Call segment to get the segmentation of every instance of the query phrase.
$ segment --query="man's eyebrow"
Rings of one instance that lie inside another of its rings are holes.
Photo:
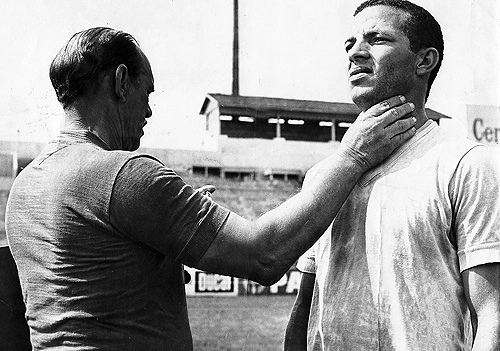
[[[382,29],[378,29],[376,30],[371,30],[363,34],[364,37],[367,38],[371,38],[378,35],[390,37],[393,37],[395,34],[393,32],[386,30]]]
[[[373,30],[363,33],[363,36],[366,37],[371,37],[381,34],[383,34],[383,32],[378,30]]]
[[[352,37],[347,38],[344,43],[344,45],[349,44],[353,42],[355,42],[355,40],[356,40],[354,36],[350,36]]]

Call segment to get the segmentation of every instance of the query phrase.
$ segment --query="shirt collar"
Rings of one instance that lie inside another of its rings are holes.
[[[400,157],[407,153],[411,151],[415,144],[416,144],[426,136],[433,131],[438,127],[435,121],[429,119],[416,131],[415,135],[398,148],[384,161],[377,166],[365,172],[358,182],[360,186],[364,187],[378,178],[382,175],[396,163]]]
[[[60,132],[59,136],[56,140],[57,143],[66,146],[73,144],[80,143],[91,143],[103,149],[110,151],[111,149],[105,141],[91,131],[82,129],[75,130],[64,130]]]

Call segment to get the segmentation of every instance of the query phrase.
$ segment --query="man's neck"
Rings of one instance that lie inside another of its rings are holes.
[[[418,129],[424,125],[428,120],[429,119],[426,113],[425,108],[425,103],[415,103],[414,101],[415,105],[415,109],[411,116],[415,117],[417,120],[415,126],[416,129]]]
[[[85,117],[85,114],[77,108],[73,106],[64,109],[65,114],[64,129],[67,130],[90,130],[92,127],[90,122],[89,124],[89,119]]]
[[[91,132],[104,141],[112,149],[120,149],[119,138],[113,132],[112,128],[115,124],[111,123],[107,123],[108,119],[114,114],[105,105],[79,104],[75,104],[65,110],[65,120],[64,129],[69,130],[86,130]]]
[[[410,114],[404,117],[415,117],[417,121],[416,122],[415,128],[418,129],[424,125],[427,121],[428,117],[425,110],[425,97],[421,94],[413,92],[409,92],[411,93],[405,94],[406,102],[412,102],[415,106],[415,110]],[[366,101],[356,101],[356,104],[364,111],[373,106],[375,103]],[[376,103],[381,102],[379,101],[377,100]]]

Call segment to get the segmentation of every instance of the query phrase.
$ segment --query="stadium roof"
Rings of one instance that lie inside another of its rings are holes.
[[[215,103],[219,109],[220,115],[241,116],[247,116],[257,118],[267,118],[279,116],[281,118],[295,118],[315,120],[328,120],[334,118],[339,121],[352,122],[360,112],[359,108],[354,104],[350,103],[318,101],[263,97],[245,96],[238,96],[209,93],[205,99],[199,114],[208,114],[213,107],[209,107]],[[437,121],[442,118],[450,118],[450,117],[435,111],[427,108],[426,111],[429,118]]]

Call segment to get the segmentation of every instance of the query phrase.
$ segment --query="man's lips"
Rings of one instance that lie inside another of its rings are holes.
[[[367,74],[372,73],[372,70],[370,68],[366,67],[354,67],[349,70],[349,77],[352,77],[361,74]]]

